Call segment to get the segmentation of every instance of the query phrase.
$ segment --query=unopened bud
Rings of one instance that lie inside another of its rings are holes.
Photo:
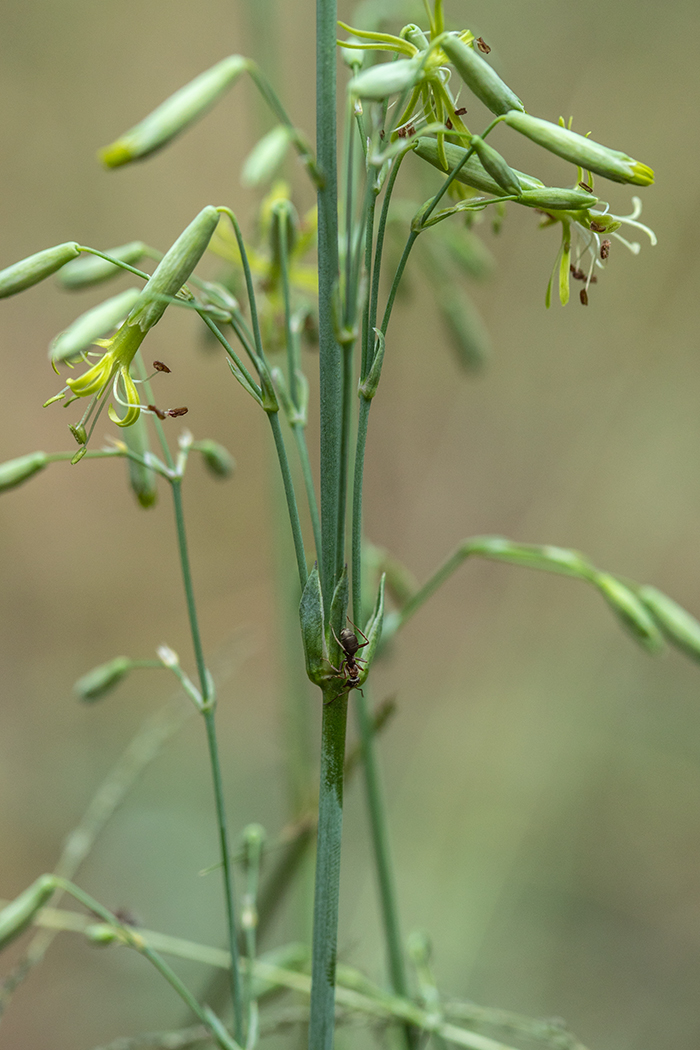
[[[489,110],[497,115],[502,115],[514,110],[522,112],[524,108],[521,101],[483,58],[456,36],[447,36],[441,43],[441,47],[466,84],[473,93]]]
[[[100,699],[120,682],[131,669],[134,662],[127,657],[119,656],[108,662],[93,669],[79,679],[75,684],[74,688],[80,699],[84,701],[94,701]]]
[[[23,483],[45,467],[49,461],[47,454],[41,451],[37,451],[0,464],[0,493],[7,491]]]
[[[278,125],[260,139],[246,159],[241,171],[241,181],[244,186],[253,187],[265,182],[272,178],[284,158],[292,138],[289,127],[285,125]]]
[[[234,55],[223,60],[203,73],[172,95],[148,116],[113,143],[100,151],[99,157],[107,167],[114,168],[145,157],[163,147],[205,113],[224,93],[247,67],[248,63],[242,56]]]
[[[195,442],[192,447],[202,454],[206,466],[212,475],[219,478],[229,478],[233,473],[236,466],[235,460],[224,446],[212,440],[206,440]]]
[[[71,260],[76,258],[80,253],[80,246],[75,242],[67,242],[36,253],[0,271],[0,298],[8,297],[39,283],[54,273]]]
[[[100,257],[84,252],[79,258],[67,264],[59,273],[58,280],[62,287],[73,290],[94,285],[125,272],[123,268]],[[142,241],[134,241],[118,247],[109,249],[104,254],[133,266],[145,254],[146,246]]]
[[[638,594],[667,639],[674,645],[696,660],[700,660],[700,622],[677,603],[654,587],[645,586],[639,589]]]
[[[455,180],[478,190],[500,196],[502,195],[502,188],[485,169],[478,157],[472,154],[459,170]],[[436,139],[426,136],[418,139],[413,151],[421,158],[445,173]],[[451,172],[463,159],[467,150],[454,144],[444,142],[444,154],[447,161],[447,174]],[[543,184],[539,179],[513,169],[514,174],[518,181],[523,192],[542,188]]]
[[[474,148],[475,152],[484,168],[507,194],[520,195],[521,191],[521,186],[517,177],[501,155],[478,135],[473,135],[469,144]]]
[[[138,300],[130,312],[126,322],[129,326],[137,324],[144,333],[159,321],[168,305],[167,299],[175,297],[189,277],[204,253],[219,220],[219,213],[214,206],[206,206],[181,234],[165,255],[141,292]]]
[[[0,950],[8,944],[23,932],[50,898],[56,888],[56,880],[54,875],[42,875],[22,893],[0,911]]]
[[[379,101],[383,100],[394,94],[410,90],[424,75],[420,59],[402,59],[373,66],[361,72],[348,83],[348,91],[356,97]]]
[[[49,345],[49,358],[56,363],[68,361],[79,356],[91,346],[96,339],[103,337],[121,324],[141,294],[141,289],[130,288],[86,311],[55,337]]]
[[[157,480],[156,472],[137,460],[127,457],[128,476],[130,487],[141,507],[147,509],[155,505],[158,497]],[[139,418],[130,426],[123,430],[123,440],[128,449],[143,459],[147,459],[151,455],[146,421],[143,414],[139,414]]]
[[[552,153],[585,169],[617,182],[645,186],[654,182],[654,170],[621,152],[609,148],[559,125],[524,113],[510,112],[505,117],[505,123]]]
[[[650,652],[660,652],[663,648],[663,638],[647,608],[634,592],[614,576],[606,573],[597,573],[593,581],[622,623],[642,646]]]

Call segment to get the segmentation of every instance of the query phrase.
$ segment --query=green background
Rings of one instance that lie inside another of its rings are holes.
[[[696,1050],[700,1037],[700,680],[697,667],[679,654],[653,660],[620,631],[597,594],[578,583],[503,565],[465,566],[412,621],[374,677],[374,696],[396,695],[399,712],[381,742],[404,926],[431,932],[435,971],[445,995],[568,1020],[584,1044],[600,1050]],[[697,5],[689,3],[542,3],[451,4],[449,15],[491,43],[493,63],[533,113],[552,119],[574,114],[575,127],[655,168],[657,185],[640,193],[659,244],[634,258],[617,244],[588,305],[544,310],[544,294],[558,239],[528,212],[513,207],[498,239],[482,227],[498,271],[474,292],[494,344],[491,366],[477,381],[459,373],[417,271],[389,332],[384,376],[371,418],[365,503],[367,533],[423,579],[464,536],[488,533],[582,549],[600,566],[661,588],[698,615],[700,364],[697,353]],[[313,134],[313,8],[306,3],[248,4],[33,1],[3,9],[0,54],[0,266],[69,238],[103,248],[138,238],[165,249],[204,203],[227,204],[249,217],[257,196],[239,185],[240,164],[265,124],[250,85],[243,82],[191,133],[145,165],[105,174],[94,153],[197,72],[261,37],[295,123]],[[143,513],[132,500],[122,463],[57,464],[1,501],[0,714],[0,896],[11,897],[54,864],[63,839],[144,717],[171,695],[165,674],[135,675],[96,709],[79,705],[70,687],[87,668],[120,653],[145,657],[165,641],[191,666],[169,502]],[[281,694],[294,687],[283,661],[274,572],[279,494],[266,422],[203,342],[194,318],[170,312],[149,338],[148,350],[173,368],[163,400],[189,406],[192,432],[224,442],[239,461],[237,476],[221,487],[193,460],[184,491],[205,645],[224,673],[219,715],[232,828],[257,819],[275,834],[287,817]],[[113,820],[77,881],[109,907],[130,907],[148,927],[219,944],[219,877],[197,874],[217,857],[203,729],[192,719]],[[0,1047],[86,1050],[123,1034],[185,1023],[179,1004],[142,959],[119,950],[101,952],[66,934],[17,996],[0,1027]],[[48,340],[102,293],[71,297],[48,284],[1,304],[0,330],[3,401],[0,459],[71,447],[62,407],[40,408],[61,386],[45,359]],[[340,956],[382,980],[383,954],[360,782],[347,795]],[[572,169],[501,128],[493,140],[513,165],[562,185]],[[615,212],[629,211],[630,190],[601,180]],[[268,944],[303,932],[298,921],[279,926]],[[206,980],[201,967],[180,968],[198,989]],[[299,174],[300,207],[313,201]]]

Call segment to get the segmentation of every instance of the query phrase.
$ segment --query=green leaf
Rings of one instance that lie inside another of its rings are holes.
[[[373,658],[381,638],[384,619],[384,598],[386,574],[383,572],[379,585],[374,611],[367,624],[364,632],[368,642],[362,654],[362,658],[366,663],[360,674],[359,679],[361,684],[365,682]]]
[[[324,631],[324,608],[318,566],[314,565],[305,585],[300,602],[300,619],[307,674],[311,681],[319,684],[328,677],[328,655]]]
[[[333,631],[338,638],[341,630],[345,628],[349,596],[349,589],[348,574],[346,565],[335,589],[332,600],[327,635],[327,647],[330,652],[334,652],[334,656],[339,656],[337,643],[333,637]],[[334,663],[339,666],[338,661],[334,659]]]

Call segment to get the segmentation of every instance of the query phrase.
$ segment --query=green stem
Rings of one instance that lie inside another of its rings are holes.
[[[312,977],[309,1030],[309,1050],[331,1050],[333,1045],[336,959],[340,877],[344,760],[347,713],[347,693],[333,697],[333,691],[337,689],[337,681],[333,681],[324,692],[319,800],[319,814],[314,909]]]
[[[338,525],[340,494],[342,374],[341,352],[335,334],[334,304],[337,300],[338,272],[338,237],[336,139],[336,0],[317,0],[317,158],[325,183],[318,193],[319,351],[320,359],[320,452],[322,544],[320,570],[325,607],[329,610],[338,571]]]
[[[221,1023],[207,1008],[203,1008],[183,982],[159,954],[149,947],[139,934],[120,922],[115,915],[78,887],[64,879],[56,877],[57,887],[70,894],[83,905],[119,932],[124,943],[133,948],[146,958],[161,974],[195,1015],[213,1035],[215,1040],[223,1050],[240,1050],[240,1039],[232,1040]]]
[[[278,412],[267,412],[268,417],[272,430],[285,492],[291,527],[300,582],[302,591],[307,579],[308,573],[300,520],[292,478]]]
[[[213,784],[222,865],[227,921],[228,946],[231,954],[230,987],[234,1016],[234,1032],[237,1042],[241,1043],[243,1038],[243,996],[239,957],[231,853],[224,802],[224,796],[215,725],[215,703],[210,684],[210,678],[205,665],[187,546],[180,478],[172,480],[172,487],[180,561],[190,627],[202,698],[202,711],[205,721]]]
[[[304,427],[302,423],[293,423],[291,428],[297,447],[312,525],[317,558],[320,557],[321,547],[321,528],[317,502]]]

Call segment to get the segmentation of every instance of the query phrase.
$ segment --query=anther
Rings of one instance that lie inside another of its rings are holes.
[[[182,416],[188,412],[188,407],[181,407],[177,408],[166,410],[167,415],[174,418]]]
[[[611,242],[608,238],[602,241],[600,248],[600,256],[602,260],[606,260],[608,257],[610,252]]]
[[[479,51],[484,54],[489,54],[492,48],[484,41],[482,37],[478,37],[475,41]]]
[[[148,404],[147,408],[157,416],[162,422],[166,417],[166,412],[163,411],[157,408],[157,406],[153,404]]]
[[[582,305],[587,306],[588,304],[588,295],[586,289],[582,288],[579,294],[580,301]]]
[[[170,373],[171,369],[161,361],[155,360],[153,362],[153,366],[156,371],[161,372]]]
[[[586,192],[590,193],[594,192],[592,186],[583,181],[579,181],[578,186]]]
[[[467,113],[467,109],[466,107],[462,107],[460,108],[455,110],[454,113],[457,116],[461,116],[466,114]]]

